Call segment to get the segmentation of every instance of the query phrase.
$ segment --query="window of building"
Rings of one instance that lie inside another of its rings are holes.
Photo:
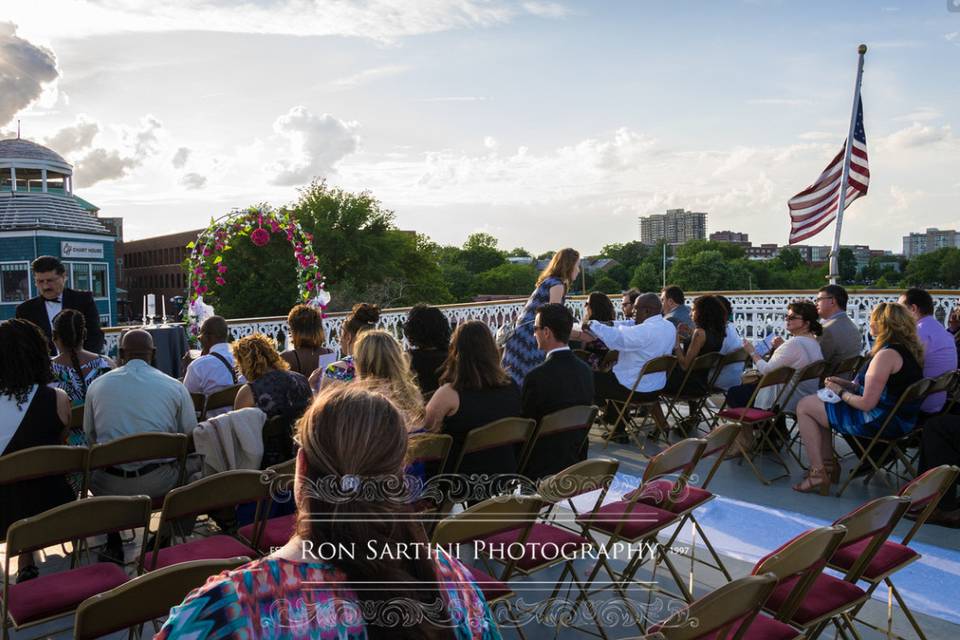
[[[72,263],[72,284],[71,288],[81,291],[86,291],[90,290],[90,265],[87,263]]]
[[[26,262],[18,263],[5,263],[0,266],[0,302],[7,303],[23,302],[29,298],[29,264]]]
[[[91,264],[91,290],[95,298],[104,298],[108,297],[107,277],[107,264]]]

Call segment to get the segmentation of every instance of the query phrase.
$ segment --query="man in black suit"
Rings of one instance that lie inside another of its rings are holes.
[[[51,256],[39,256],[31,265],[36,288],[40,295],[20,304],[16,309],[16,317],[28,320],[37,325],[45,334],[52,353],[57,353],[52,341],[52,323],[55,316],[63,309],[74,309],[83,313],[86,325],[85,349],[94,353],[100,353],[104,343],[104,336],[100,327],[99,316],[92,293],[73,290],[65,287],[66,279],[64,266],[58,258]]]
[[[525,378],[522,387],[522,409],[524,417],[540,420],[546,415],[573,406],[594,404],[594,382],[592,369],[571,351],[568,344],[573,324],[573,315],[563,304],[552,303],[539,306],[534,323],[534,333],[539,349],[547,354],[545,361],[530,371]],[[531,455],[526,475],[533,480],[554,474],[587,457],[587,428],[555,435],[537,444]]]

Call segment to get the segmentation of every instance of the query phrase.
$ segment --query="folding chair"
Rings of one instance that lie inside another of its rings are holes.
[[[574,558],[580,550],[597,547],[596,541],[586,535],[582,526],[575,526],[575,521],[568,522],[557,519],[555,507],[565,500],[575,517],[578,513],[573,498],[595,491],[599,492],[593,510],[600,507],[620,463],[613,459],[595,458],[579,462],[541,481],[538,495],[548,509],[529,528],[523,527],[496,533],[482,539],[488,545],[506,545],[522,548],[522,552],[513,565],[504,567],[499,578],[502,582],[508,582],[512,575],[531,576],[563,563],[563,569],[547,602],[554,602],[569,576],[571,584],[577,588],[578,594],[572,609],[576,609],[582,602],[590,606],[589,597],[590,584],[583,581],[574,567]],[[546,553],[547,548],[572,549],[576,552],[565,556],[561,553],[554,555]],[[599,621],[595,618],[600,637],[607,637]],[[621,593],[625,606],[631,606],[625,595]],[[597,635],[592,631],[572,626],[581,631]],[[598,556],[598,562],[607,562],[603,556]],[[608,574],[612,576],[612,571],[607,567]]]
[[[274,548],[282,546],[288,542],[295,531],[297,512],[269,518],[273,504],[289,503],[293,498],[292,490],[295,477],[295,458],[284,462],[270,467],[261,475],[261,479],[267,486],[270,502],[256,513],[254,521],[238,528],[238,534],[242,541],[246,542],[260,553],[267,554]]]
[[[847,379],[852,379],[858,372],[866,360],[862,355],[855,355],[840,361],[831,368],[827,366],[823,374],[824,379],[827,377],[841,377]]]
[[[524,459],[519,463],[518,474],[528,476],[530,480],[535,481],[563,470],[565,466],[563,459],[555,460],[550,453],[558,450],[576,452],[580,460],[585,459],[589,433],[600,409],[595,406],[580,405],[566,408],[544,416],[537,425]]]
[[[455,503],[471,501],[478,502],[508,490],[524,480],[516,473],[518,466],[487,478],[488,484],[471,486],[470,478],[461,477],[465,461],[473,455],[513,446],[517,466],[525,458],[536,426],[535,420],[515,417],[501,419],[469,431],[466,436],[459,454],[449,472],[444,474],[444,479],[449,480],[447,499]],[[477,471],[473,476],[486,474],[482,471]],[[536,488],[530,483],[525,483],[529,489]],[[446,513],[445,506],[440,509]]]
[[[740,372],[738,378],[745,369],[747,364],[753,361],[744,348],[740,348],[721,356],[714,371],[709,380],[709,387],[711,396],[716,394],[725,395],[726,389],[718,388],[716,384],[723,372],[728,367],[732,367],[739,364]],[[717,419],[716,414],[720,409],[713,407],[708,400],[702,407],[708,419],[708,425],[715,425]]]
[[[788,625],[761,614],[760,610],[777,583],[776,575],[771,574],[746,576],[716,589],[650,629],[644,640],[698,640],[708,638],[719,640],[793,640],[801,636],[800,632]]]
[[[462,512],[450,516],[438,522],[431,536],[431,545],[446,547],[478,541],[501,532],[519,529],[523,530],[517,538],[520,545],[525,544],[531,528],[544,502],[538,496],[509,495],[494,497],[474,505]],[[509,599],[516,594],[507,583],[493,577],[487,572],[475,566],[468,566],[473,578],[491,608],[501,603],[505,605],[509,619],[515,624],[515,629],[522,638],[526,638],[516,620]],[[508,576],[515,562],[508,557],[504,571]]]
[[[3,640],[7,640],[10,625],[17,630],[50,621],[72,612],[85,599],[125,583],[129,578],[120,566],[112,563],[95,563],[77,567],[81,546],[78,542],[88,537],[120,530],[147,526],[150,512],[149,499],[145,496],[91,498],[62,505],[36,516],[20,520],[10,526],[7,532],[3,579],[2,615],[0,619]],[[67,542],[73,543],[71,568],[54,574],[44,575],[20,584],[10,585],[10,560],[20,554],[36,551]]]
[[[207,578],[236,568],[250,561],[246,556],[228,559],[202,560],[178,564],[136,577],[109,591],[92,596],[83,601],[76,611],[73,634],[74,640],[93,640],[129,628],[128,639],[140,638],[143,624],[167,616],[171,608],[180,604],[191,591],[204,585]]]
[[[949,400],[949,395],[956,386],[957,378],[957,370],[950,370],[932,379],[922,399],[921,404],[934,395],[942,393],[946,395],[945,402],[939,411],[929,414],[921,412],[914,428],[908,435],[901,440],[900,447],[906,455],[909,449],[916,449],[916,453],[911,456],[907,456],[911,465],[915,464],[919,457],[923,431],[926,421],[936,416],[944,414]]]
[[[905,486],[897,495],[910,499],[909,510],[918,512],[914,525],[898,544],[887,539],[880,546],[875,555],[863,571],[859,579],[868,583],[867,596],[871,595],[881,584],[886,583],[889,595],[888,602],[887,629],[883,629],[859,619],[857,621],[878,631],[886,633],[888,637],[892,637],[892,599],[895,599],[919,638],[925,639],[925,635],[916,619],[891,580],[892,575],[920,558],[920,554],[908,546],[913,537],[936,507],[940,499],[953,483],[960,472],[959,467],[943,465],[928,471]],[[830,558],[829,567],[842,572],[848,572],[871,540],[865,539],[842,547]],[[851,615],[856,618],[857,609]]]
[[[197,418],[201,421],[205,416],[204,409],[206,402],[206,397],[204,394],[196,392],[191,392],[190,395]]]
[[[931,383],[931,379],[922,379],[906,388],[865,448],[857,437],[849,440],[859,452],[855,452],[858,459],[856,465],[849,473],[836,495],[840,497],[854,477],[856,469],[862,465],[869,464],[873,469],[865,475],[863,482],[867,484],[882,468],[887,467],[885,463],[891,454],[895,457],[892,462],[899,461],[903,464],[909,477],[913,477],[917,475],[912,463],[901,448],[901,444],[909,435],[886,438],[882,435],[892,420],[903,405],[919,403]],[[879,454],[877,458],[880,464],[869,454],[876,449]]]
[[[773,481],[790,475],[790,469],[770,438],[770,434],[780,413],[779,402],[796,371],[791,367],[780,367],[763,375],[757,384],[745,407],[739,408],[722,408],[717,414],[718,419],[739,423],[745,431],[758,432],[761,438],[754,438],[753,451],[741,451],[744,459],[762,483],[768,485]],[[774,457],[776,462],[784,468],[784,473],[768,480],[762,474],[753,461],[754,457],[763,454],[766,447]],[[761,390],[779,385],[779,390],[775,395],[771,410],[756,408],[754,405]]]
[[[710,396],[710,383],[713,377],[713,373],[722,357],[718,351],[701,355],[695,358],[684,374],[683,379],[675,394],[667,399],[667,418],[674,417],[676,425],[683,433],[687,434],[691,432],[690,427],[697,427],[704,419],[709,422],[709,418],[702,415],[702,407],[708,400]],[[692,376],[695,380],[701,372],[705,372],[708,384],[703,389],[695,388],[690,382]],[[677,405],[682,402],[688,403],[690,411],[689,416],[682,416]]]
[[[188,438],[187,434],[154,432],[130,435],[101,444],[96,444],[90,448],[90,452],[84,472],[84,483],[81,495],[86,496],[90,490],[93,471],[125,464],[154,461],[165,459],[175,459],[178,469],[177,486],[181,486],[185,478]],[[164,496],[152,497],[152,508],[156,510],[162,507]]]
[[[265,501],[269,496],[269,485],[263,481],[263,472],[254,470],[233,470],[216,474],[172,490],[166,495],[159,521],[153,550],[140,556],[140,573],[187,561],[207,559],[220,559],[242,556],[257,557],[256,550],[230,535],[220,534],[182,542],[160,549],[161,537],[159,533],[167,524],[172,528],[171,540],[185,539],[191,532],[181,532],[176,524],[177,520],[215,511],[241,504],[253,502],[257,504],[256,521]]]
[[[87,464],[88,456],[90,452],[89,448],[63,445],[50,445],[27,448],[13,453],[0,456],[0,486],[44,478],[54,478],[72,473],[83,474]]]
[[[296,455],[295,446],[293,440],[293,425],[288,417],[278,415],[268,419],[265,423],[262,430],[262,439],[264,450],[260,468],[264,469],[291,459]]]
[[[813,380],[822,381],[827,365],[826,361],[820,360],[806,365],[795,374],[793,383],[780,400],[785,407],[797,393],[801,383]],[[806,468],[802,463],[801,459],[802,449],[795,454],[792,447],[796,442],[802,448],[802,441],[799,435],[799,431],[790,436],[791,427],[787,427],[787,450],[801,468]],[[790,419],[795,427],[797,419],[795,411],[784,411],[782,415],[784,425]]]
[[[809,530],[792,539],[757,562],[750,575],[775,574],[777,584],[764,605],[764,609],[774,615],[777,621],[803,629],[812,640],[818,636],[823,624],[833,621],[842,630],[840,622],[834,619],[840,617],[847,626],[852,628],[848,619],[841,617],[850,609],[866,599],[866,593],[853,584],[823,573],[826,561],[843,540],[846,530],[840,525]]]
[[[661,396],[659,392],[654,392],[642,399],[633,397],[637,394],[637,387],[644,376],[661,373],[668,379],[677,363],[677,358],[672,355],[666,355],[648,360],[641,369],[631,388],[630,392],[625,400],[606,399],[606,404],[619,412],[613,426],[608,426],[608,431],[603,435],[605,449],[621,424],[629,435],[633,437],[642,451],[644,444],[639,438],[638,434],[642,433],[646,422],[645,416],[638,422],[633,412],[639,409],[646,409],[653,417],[656,428],[666,436],[669,428],[660,406]]]
[[[70,418],[67,426],[71,429],[83,429],[84,407],[82,403],[81,405],[73,406],[71,410]]]
[[[243,385],[238,384],[218,390],[206,397],[203,409],[201,414],[199,420],[205,420],[209,411],[228,407],[233,408],[236,396]]]

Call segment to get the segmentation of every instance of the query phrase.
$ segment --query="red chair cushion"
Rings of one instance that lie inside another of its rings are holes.
[[[863,575],[864,578],[872,582],[904,566],[919,556],[917,552],[906,546],[886,540],[871,561]],[[869,544],[872,538],[867,538],[862,540],[840,547],[831,559],[829,564],[848,571],[855,563]]]
[[[774,418],[776,414],[766,410],[754,408],[732,408],[718,412],[720,417],[746,422],[754,422],[764,420],[768,420]]]
[[[512,590],[504,583],[490,576],[482,570],[474,566],[464,565],[472,575],[474,580],[481,591],[484,597],[488,602],[497,598],[511,594]]]
[[[215,535],[160,549],[156,564],[153,563],[154,555],[152,551],[148,551],[144,565],[148,571],[184,562],[197,560],[230,558],[239,556],[256,557],[256,552],[248,546],[229,536],[223,535]]]
[[[794,615],[792,620],[800,624],[805,624],[826,614],[836,611],[841,611],[863,599],[866,595],[865,591],[853,584],[827,574],[819,574]],[[800,576],[794,576],[783,581],[773,590],[764,607],[773,611],[778,611],[792,591]]]
[[[531,571],[541,566],[566,557],[573,557],[581,550],[581,545],[590,543],[589,539],[563,528],[543,523],[534,523],[523,549],[522,557],[515,561],[515,565],[525,571]],[[507,544],[516,543],[523,529],[515,529],[510,531],[503,532],[481,539],[487,545]],[[555,548],[546,545],[557,545]]]
[[[698,488],[688,484],[675,496],[671,496],[670,493],[674,485],[672,481],[665,479],[650,482],[624,496],[624,500],[630,500],[634,494],[640,492],[639,502],[667,510],[674,513],[681,513],[697,507],[713,498],[713,494],[709,491]],[[667,506],[668,498],[675,500]]]
[[[296,518],[296,514],[289,514],[289,515],[268,519],[265,525],[262,537],[258,545],[258,549],[263,552],[267,552],[273,547],[279,547],[285,545],[290,539],[294,533]],[[238,532],[244,538],[252,541],[256,523],[251,523],[240,528]]]
[[[677,521],[677,516],[670,512],[651,506],[635,503],[632,510],[628,513],[627,509],[630,505],[629,501],[622,500],[601,507],[594,511],[577,516],[577,522],[582,525],[588,525],[592,528],[611,534],[615,531],[621,521],[626,521],[620,531],[620,536],[628,540],[636,540],[673,522]]]
[[[87,598],[107,591],[128,582],[129,578],[121,567],[113,563],[97,563],[36,578],[22,583],[9,586],[9,613],[18,625],[71,611]]]

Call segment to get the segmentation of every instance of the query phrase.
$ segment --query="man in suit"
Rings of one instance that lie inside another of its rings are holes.
[[[571,351],[568,344],[574,320],[570,311],[563,304],[549,303],[538,308],[534,323],[534,333],[539,349],[546,353],[545,361],[530,371],[525,378],[522,387],[522,409],[524,417],[540,420],[548,414],[574,406],[592,405],[594,396],[593,373],[590,367]],[[533,480],[554,474],[585,458],[587,453],[587,429],[583,428],[556,435],[536,445],[531,455],[526,475]]]
[[[86,329],[85,350],[100,354],[104,343],[104,336],[100,327],[99,316],[92,293],[73,290],[65,287],[66,279],[64,266],[58,258],[51,256],[39,256],[31,265],[35,285],[39,295],[18,305],[15,313],[16,317],[28,320],[37,325],[46,335],[51,353],[57,353],[52,341],[52,323],[56,315],[63,309],[75,309],[84,314]]]
[[[822,321],[823,332],[819,340],[824,360],[827,364],[828,371],[844,360],[860,354],[862,350],[862,335],[859,329],[846,312],[848,297],[846,290],[840,285],[827,285],[820,289],[816,298],[816,303],[818,314]]]

